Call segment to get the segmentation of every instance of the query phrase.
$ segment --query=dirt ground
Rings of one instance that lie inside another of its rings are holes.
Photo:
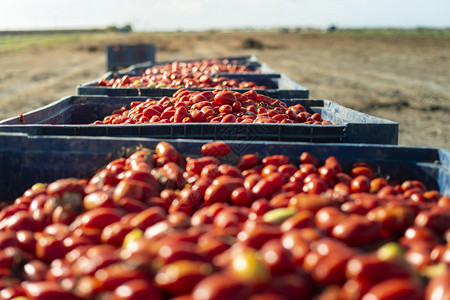
[[[293,80],[309,88],[311,99],[327,99],[368,114],[399,122],[399,145],[450,148],[450,39],[402,37],[404,38],[357,36],[342,36],[331,33],[267,32],[230,32],[125,34],[96,38],[90,41],[51,47],[34,47],[20,51],[0,53],[0,119],[17,115],[40,107],[68,95],[76,95],[76,85],[101,77],[106,71],[106,58],[104,47],[110,43],[154,43],[157,48],[157,61],[168,60],[238,56],[254,54],[278,73],[285,73]]]

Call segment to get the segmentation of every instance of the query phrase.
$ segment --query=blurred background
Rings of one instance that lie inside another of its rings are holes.
[[[283,0],[273,1],[251,0],[229,0],[225,1],[209,0],[167,0],[163,1],[151,0],[137,0],[127,1],[113,0],[105,1],[69,0],[65,1],[51,0],[36,1],[30,0],[17,0],[15,1],[1,1],[0,6],[0,30],[99,28],[110,26],[122,26],[131,25],[134,31],[161,31],[227,29],[240,29],[244,28],[263,29],[278,27],[312,27],[324,29],[332,25],[349,28],[376,27],[399,27],[404,28],[427,27],[444,28],[449,26],[449,17],[450,5],[448,0],[317,0]]]

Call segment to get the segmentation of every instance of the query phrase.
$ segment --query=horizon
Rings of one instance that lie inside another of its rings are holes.
[[[247,27],[237,28],[216,28],[194,29],[158,30],[136,30],[131,26],[131,32],[138,33],[170,33],[183,32],[187,33],[192,32],[203,32],[220,31],[224,32],[229,31],[273,31],[288,30],[292,31],[299,30],[324,31],[333,26],[338,30],[347,30],[351,31],[366,30],[388,30],[411,31],[424,29],[429,30],[445,31],[450,30],[450,26],[441,28],[435,27],[420,26],[416,27],[339,27],[334,24],[330,24],[328,28],[294,26],[290,27],[282,26],[266,28]],[[101,27],[96,28],[92,27],[68,28],[38,28],[20,29],[0,30],[0,33],[6,33],[10,32],[14,33],[27,32],[74,32],[105,31],[105,32],[111,29],[119,31],[128,24],[123,26],[109,25],[101,28]]]

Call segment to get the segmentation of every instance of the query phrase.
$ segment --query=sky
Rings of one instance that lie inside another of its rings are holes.
[[[262,28],[285,27],[305,27],[324,28],[333,25],[343,28],[384,27],[412,28],[419,27],[445,28],[450,26],[450,0],[219,0],[61,0],[0,0],[0,30],[61,29],[81,29],[131,25],[134,31],[204,30],[213,29]]]

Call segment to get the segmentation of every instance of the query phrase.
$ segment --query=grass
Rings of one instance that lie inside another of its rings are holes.
[[[99,41],[111,35],[111,33],[77,33],[65,34],[61,33],[45,34],[6,34],[8,33],[0,35],[0,53],[23,50],[35,47],[45,49],[63,44],[71,44],[79,42],[92,41]]]
[[[441,29],[431,28],[418,27],[413,29],[389,28],[372,28],[350,29],[339,29],[335,31],[328,33],[330,34],[348,36],[360,36],[375,37],[398,38],[429,38],[450,39],[450,28]]]
[[[159,32],[151,33],[133,32],[125,35],[115,32],[97,32],[91,33],[87,32],[65,33],[59,33],[54,31],[47,33],[34,33],[20,34],[4,32],[0,33],[0,53],[24,50],[30,48],[35,48],[46,49],[64,44],[74,44],[80,42],[92,42],[92,43],[109,40],[113,40],[117,42],[138,36],[150,35],[171,34],[181,35],[192,33],[186,32]],[[450,39],[450,28],[441,29],[427,28],[404,29],[394,28],[379,28],[339,29],[335,31],[325,33],[332,35],[356,37],[360,36],[371,37],[396,38],[427,38]],[[322,34],[324,32],[307,30],[307,31],[300,30],[299,32],[317,35]],[[208,30],[204,32],[212,34],[220,31],[218,30]],[[241,30],[235,30],[237,33]]]

